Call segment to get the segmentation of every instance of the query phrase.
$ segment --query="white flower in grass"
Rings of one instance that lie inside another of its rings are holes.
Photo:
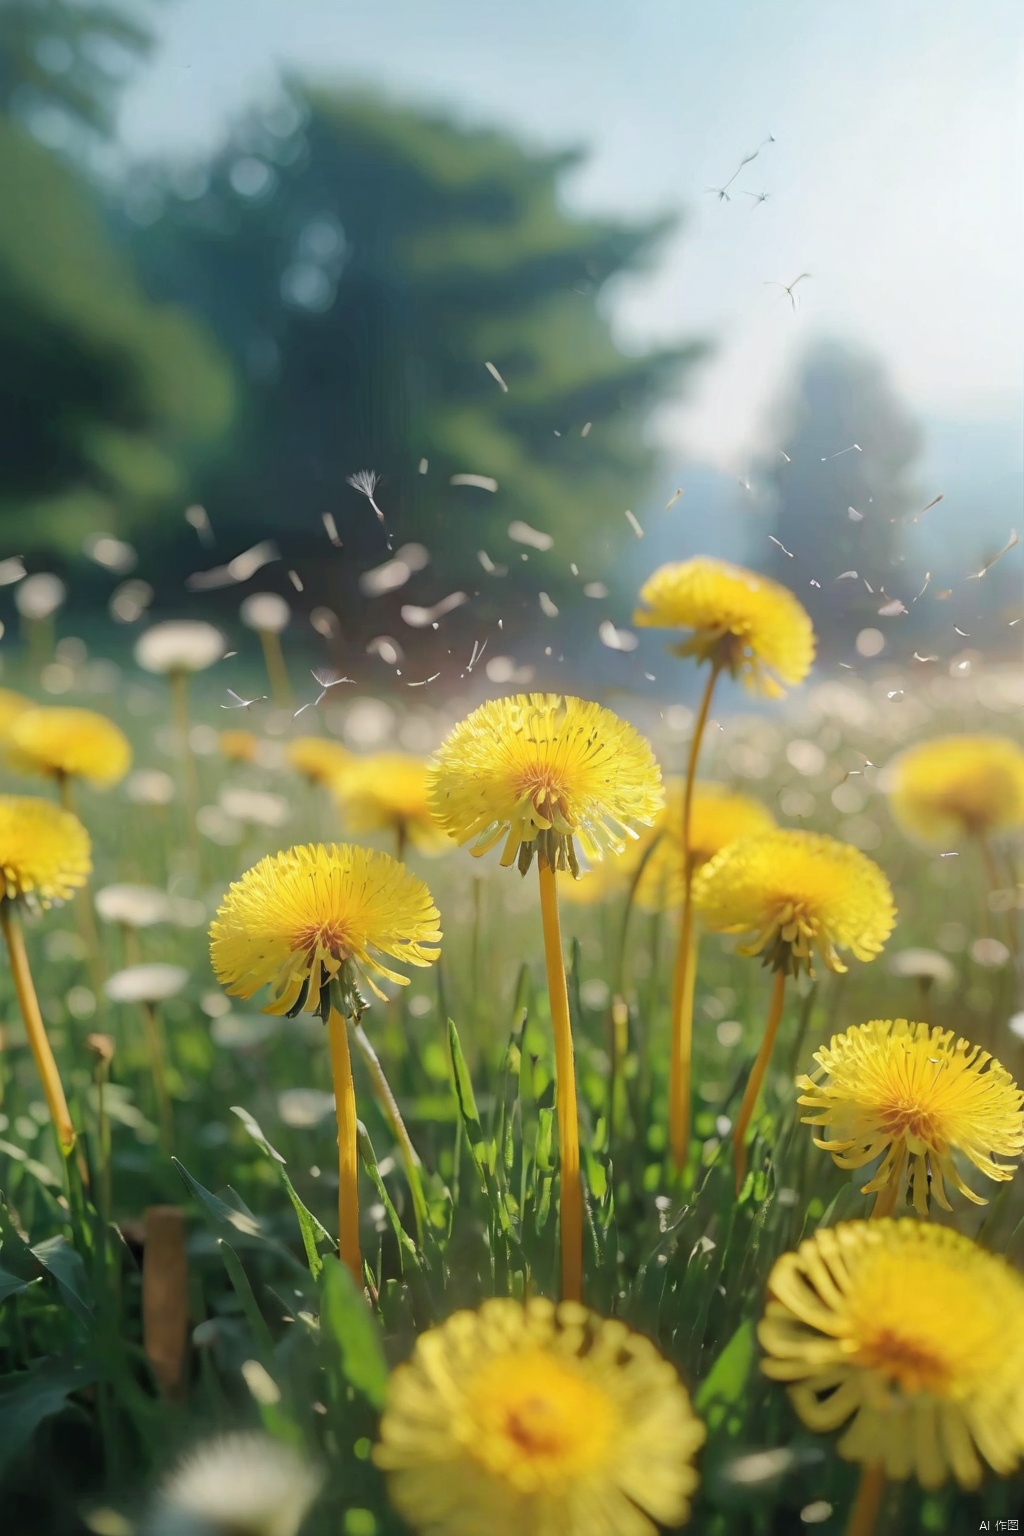
[[[155,624],[140,636],[135,647],[135,660],[143,670],[161,674],[202,671],[221,659],[226,647],[225,637],[212,625],[202,620],[170,620]]]
[[[242,623],[254,631],[277,634],[286,629],[291,617],[291,609],[286,600],[277,593],[259,592],[248,595],[241,603],[239,613]]]
[[[175,785],[170,775],[160,769],[140,769],[131,774],[126,783],[126,789],[129,799],[138,804],[161,805],[169,804],[175,797]]]
[[[170,916],[170,897],[157,887],[142,884],[118,883],[104,887],[95,893],[94,902],[97,911],[102,920],[109,923],[117,923],[132,928],[142,928],[166,921]]]
[[[322,1476],[298,1451],[265,1435],[256,1432],[232,1434],[214,1440],[187,1456],[164,1481],[149,1519],[143,1527],[144,1536],[296,1536],[322,1484]]]
[[[105,992],[110,1000],[119,1003],[156,1003],[168,1000],[181,992],[189,980],[189,973],[184,967],[162,962],[151,962],[132,966],[113,973],[105,983]]]
[[[22,617],[33,620],[42,620],[48,618],[61,607],[67,596],[67,589],[63,581],[53,573],[38,573],[25,577],[17,587],[14,594],[15,606]]]
[[[220,805],[224,812],[235,821],[248,825],[270,828],[278,828],[284,824],[290,813],[290,803],[283,797],[275,793],[249,789],[243,786],[225,786],[220,793]]]

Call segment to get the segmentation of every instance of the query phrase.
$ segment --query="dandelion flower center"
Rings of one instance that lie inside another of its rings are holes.
[[[618,1427],[616,1412],[606,1393],[583,1377],[571,1362],[555,1359],[536,1349],[510,1360],[499,1358],[486,1363],[468,1389],[467,1408],[472,1427],[469,1451],[490,1470],[525,1488],[559,1482],[600,1465]]]

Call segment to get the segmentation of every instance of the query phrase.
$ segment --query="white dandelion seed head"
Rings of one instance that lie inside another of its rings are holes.
[[[170,899],[165,892],[154,886],[126,883],[108,885],[95,893],[94,902],[98,914],[104,922],[121,924],[133,928],[147,927],[167,920],[170,915]]]
[[[323,1477],[298,1451],[261,1433],[238,1433],[218,1438],[187,1456],[165,1480],[144,1530],[146,1536],[253,1536],[295,1536],[320,1489]]]
[[[259,592],[248,595],[241,603],[239,613],[242,623],[254,631],[278,634],[286,628],[291,618],[291,609],[286,600],[278,594],[269,592]]]
[[[105,984],[104,990],[109,1000],[120,1003],[154,1003],[168,1000],[182,991],[189,979],[189,973],[184,967],[164,962],[151,962],[132,966],[113,973]]]
[[[348,485],[369,499],[373,497],[379,482],[380,478],[374,470],[360,470],[346,477]]]
[[[40,620],[50,617],[65,601],[67,594],[66,584],[53,573],[37,573],[24,578],[16,588],[14,595],[15,606],[22,617],[34,620]]]
[[[161,769],[138,769],[131,774],[126,782],[126,792],[130,800],[137,804],[166,805],[172,802],[175,797],[175,784],[171,776]]]
[[[213,625],[201,620],[167,620],[153,625],[140,636],[135,647],[135,661],[144,670],[159,674],[168,674],[176,672],[197,672],[207,669],[223,656],[226,645],[225,637]]]
[[[246,825],[270,828],[278,828],[286,822],[290,813],[289,803],[283,796],[267,791],[254,790],[243,786],[226,786],[221,790],[220,804],[225,813],[233,819]]]

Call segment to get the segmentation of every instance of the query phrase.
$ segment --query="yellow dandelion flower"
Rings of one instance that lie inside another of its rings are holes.
[[[641,606],[633,616],[637,626],[692,630],[692,638],[671,648],[675,654],[707,660],[743,682],[750,691],[769,697],[781,697],[787,687],[802,683],[810,670],[815,655],[815,637],[809,615],[790,590],[763,576],[717,559],[699,557],[662,566],[651,575],[638,594]]]
[[[505,838],[501,864],[508,867],[519,857],[519,867],[525,874],[538,847],[550,868],[577,871],[576,838],[590,862],[601,861],[605,847],[618,854],[641,825],[650,825],[663,802],[660,772],[649,744],[626,722],[596,703],[550,693],[504,697],[481,705],[453,730],[435,757],[428,774],[430,802],[437,821],[461,845],[475,838],[472,854],[481,856]]]
[[[979,1486],[985,1462],[999,1475],[1012,1474],[1024,1454],[1024,1281],[1003,1261],[952,1229],[905,1219],[846,1223],[820,1231],[777,1261],[767,1283],[770,1299],[758,1331],[767,1376],[786,1383],[795,1411],[806,1426],[822,1434],[846,1427],[837,1447],[840,1455],[899,1481],[914,1476],[927,1490],[940,1486],[951,1476],[966,1489]]]
[[[878,1194],[875,1214],[889,1214],[904,1184],[919,1214],[927,1215],[930,1191],[943,1208],[949,1210],[945,1179],[975,1204],[988,1203],[965,1185],[952,1156],[958,1151],[988,1177],[997,1181],[1012,1179],[1014,1168],[994,1161],[994,1155],[1017,1159],[1024,1150],[1024,1096],[1006,1070],[986,1051],[954,1037],[953,1030],[900,1020],[874,1020],[838,1035],[815,1053],[816,1071],[798,1078],[799,1104],[814,1112],[801,1116],[805,1124],[828,1127],[827,1139],[814,1139],[842,1169],[858,1169],[884,1154],[880,1167],[861,1192]]]
[[[693,899],[707,926],[715,931],[753,935],[739,953],[764,956],[765,963],[797,975],[802,968],[811,971],[814,950],[830,970],[845,971],[839,952],[845,949],[864,962],[879,955],[895,924],[895,909],[889,883],[880,868],[860,851],[822,834],[787,829],[745,837],[726,846],[696,874]]]
[[[677,1527],[686,1521],[698,1478],[692,1462],[706,1435],[675,1372],[649,1340],[574,1303],[487,1301],[477,1312],[463,1311],[418,1338],[410,1361],[393,1371],[374,1460],[386,1471],[392,1500],[405,1519],[425,1536],[655,1536],[657,1526]]]
[[[422,852],[437,852],[450,846],[450,841],[433,817],[428,799],[427,760],[399,752],[385,752],[355,761],[349,770],[336,778],[335,787],[349,831],[359,834],[386,830],[395,837],[398,856],[402,857],[407,841]]]
[[[0,741],[7,737],[11,723],[21,714],[36,707],[32,701],[13,690],[0,688]]]
[[[756,800],[714,782],[698,781],[694,786],[691,815],[690,864],[694,871],[702,867],[724,847],[741,837],[773,830],[774,822],[769,810]],[[647,911],[665,910],[681,904],[684,892],[685,868],[683,828],[685,781],[679,777],[666,782],[666,807],[650,833],[642,840],[641,853],[653,843],[637,885],[636,900]]]
[[[383,965],[379,956],[423,967],[438,959],[439,916],[426,885],[388,855],[352,845],[307,845],[264,858],[230,887],[210,930],[212,964],[218,980],[231,995],[250,999],[265,985],[271,989],[266,1013],[319,1012],[322,990],[337,978],[344,988],[355,989],[358,974],[380,998],[374,975],[405,986],[409,980]]]
[[[1024,749],[1009,739],[987,735],[955,735],[924,742],[901,753],[885,771],[893,817],[908,835],[927,843],[946,844],[972,837],[980,838],[1024,824]]]
[[[7,739],[7,756],[16,771],[49,775],[59,780],[82,778],[100,787],[108,787],[119,781],[130,768],[132,750],[124,733],[107,717],[87,709],[55,706],[34,708],[20,713],[11,724]]]
[[[328,738],[308,736],[296,738],[285,746],[285,757],[291,767],[315,784],[331,785],[353,765],[353,755],[340,743]]]
[[[87,831],[75,815],[44,799],[12,795],[0,795],[0,871],[4,884],[0,896],[12,900],[28,896],[43,905],[70,899],[75,890],[85,885],[92,868],[90,840]]]
[[[228,761],[234,763],[251,763],[257,760],[260,750],[260,739],[252,732],[240,729],[227,729],[219,732],[218,745],[221,755]]]

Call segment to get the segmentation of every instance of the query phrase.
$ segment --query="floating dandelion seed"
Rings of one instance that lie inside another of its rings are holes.
[[[519,520],[515,520],[508,525],[508,536],[512,541],[529,547],[542,552],[549,550],[553,546],[554,540],[552,535],[534,528],[526,522]]]
[[[508,385],[495,365],[488,360],[485,364],[486,369],[499,386],[504,393],[508,393]]]
[[[220,708],[228,710],[240,708],[250,710],[254,703],[265,701],[268,696],[257,696],[247,699],[242,697],[230,688],[226,689],[232,703],[221,704]]]
[[[908,614],[908,610],[901,600],[897,599],[889,599],[878,611],[879,616],[888,617]]]
[[[322,522],[330,542],[336,547],[342,548],[342,541],[338,533],[336,522],[332,513],[325,511],[322,515]]]
[[[309,708],[319,706],[332,688],[341,684],[354,682],[354,680],[331,669],[321,667],[311,669],[311,674],[321,690],[317,698],[301,706],[295,713],[293,719]]]
[[[449,483],[453,486],[465,486],[477,488],[492,493],[498,492],[498,481],[492,477],[468,473],[451,475]]]
[[[863,450],[859,444],[853,442],[850,446],[831,455],[822,457],[820,462],[826,462],[843,455],[852,451],[862,452]]]
[[[639,642],[638,637],[631,631],[623,629],[617,629],[610,620],[604,620],[599,627],[598,633],[600,641],[609,649],[621,652],[631,652],[637,649]]]
[[[667,512],[680,500],[684,493],[682,488],[677,488],[666,504],[664,510]]]
[[[944,493],[941,493],[932,499],[921,511],[913,517],[912,522],[916,524],[924,514],[944,499]]]
[[[297,571],[292,569],[287,572],[288,577],[296,591],[300,592],[304,592],[304,585]]]
[[[763,285],[780,287],[788,296],[794,313],[798,307],[798,297],[794,291],[797,285],[802,281],[813,276],[808,272],[803,272],[789,284],[771,280],[766,281]]]
[[[0,562],[0,587],[11,585],[25,578],[26,570],[23,560],[20,556],[6,558]]]
[[[860,512],[852,506],[848,506],[847,511],[849,520],[856,522],[863,522],[865,514]]]
[[[428,474],[429,462],[427,458],[424,457],[419,460],[418,471],[420,475],[424,475]]]
[[[638,540],[644,538],[644,531],[634,513],[630,510],[626,509],[624,514]]]
[[[1010,538],[1000,551],[977,572],[969,574],[965,579],[966,581],[982,579],[1006,554],[1020,543],[1020,537],[1015,530],[1011,530]]]
[[[855,570],[849,570],[842,573],[834,579],[836,582],[849,579],[859,580],[859,573]]]
[[[399,612],[404,623],[414,628],[423,628],[435,623],[450,612],[469,601],[468,594],[462,591],[451,594],[429,609],[415,605],[403,605]]]
[[[592,427],[592,422],[586,422],[581,430],[581,437],[584,438],[588,437]]]
[[[376,490],[380,482],[380,477],[374,470],[361,470],[347,477],[347,483],[355,490],[367,499],[386,535],[386,545],[389,550],[393,548],[390,534],[387,529],[384,515],[374,499]]]
[[[196,532],[201,543],[207,546],[215,544],[215,539],[211,523],[205,508],[200,505],[196,504],[186,508],[184,515],[186,521]]]
[[[776,545],[784,555],[791,559],[795,558],[794,554],[775,536],[769,535],[769,541]]]

